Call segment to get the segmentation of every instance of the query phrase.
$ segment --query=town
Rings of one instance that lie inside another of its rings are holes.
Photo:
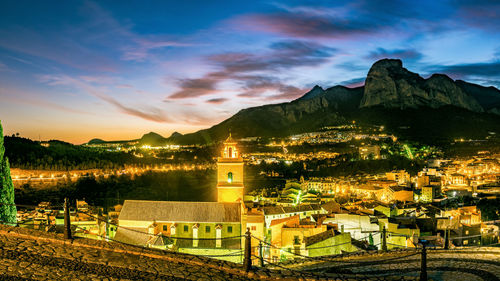
[[[395,170],[383,173],[331,177],[319,177],[286,179],[283,189],[256,189],[245,193],[244,174],[244,165],[258,165],[255,154],[241,155],[238,142],[230,136],[223,143],[216,162],[217,185],[212,187],[217,190],[217,202],[196,202],[127,200],[106,210],[100,206],[91,206],[82,198],[70,205],[69,210],[72,235],[89,238],[205,256],[243,263],[244,236],[247,230],[252,234],[252,255],[272,263],[290,260],[360,251],[418,247],[419,239],[427,239],[433,247],[444,248],[499,245],[499,220],[490,219],[478,206],[480,199],[495,199],[500,189],[500,155],[482,151],[473,157],[450,159],[428,158],[424,167],[414,175],[404,170]],[[64,225],[64,206],[41,201],[35,208],[18,208],[17,220],[20,226],[52,232],[62,232]],[[371,145],[358,147],[358,157],[362,159],[378,159],[382,157],[379,145]],[[303,157],[289,158],[271,155],[261,161],[293,163]],[[277,176],[272,172],[269,177]]]

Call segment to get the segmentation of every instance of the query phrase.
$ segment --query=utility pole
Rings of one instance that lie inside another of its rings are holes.
[[[420,281],[425,281],[429,280],[427,279],[426,260],[427,255],[426,251],[426,247],[427,241],[422,241],[422,245],[421,260],[421,268],[420,277]]]
[[[263,246],[261,241],[259,241],[259,252],[260,262],[260,266],[262,267],[266,266],[264,264],[263,249]]]
[[[247,232],[245,234],[245,240],[244,257],[243,264],[245,271],[249,272],[250,271],[252,266],[251,257],[251,237],[250,228],[247,228]]]
[[[69,202],[68,198],[65,198],[64,201],[64,238],[67,239],[72,239],[71,227],[70,220],[69,206]]]
[[[445,238],[444,249],[449,249],[449,229],[448,227],[445,231]]]
[[[387,240],[386,242],[387,236],[387,232],[384,224],[382,231],[382,251],[387,251]]]

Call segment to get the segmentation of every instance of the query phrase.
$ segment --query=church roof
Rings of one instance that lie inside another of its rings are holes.
[[[148,229],[146,228],[130,228],[118,227],[117,231],[114,238],[113,239],[120,242],[128,244],[137,245],[145,245],[150,241],[156,237],[152,234],[148,234]]]
[[[241,221],[241,208],[240,203],[201,202],[156,201],[136,200],[125,200],[124,204],[119,216],[119,220],[151,221],[164,222],[232,222],[236,223]]]

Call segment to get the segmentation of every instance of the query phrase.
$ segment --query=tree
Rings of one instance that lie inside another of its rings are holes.
[[[10,168],[8,160],[5,156],[4,140],[2,127],[0,122],[0,223],[7,224],[16,224],[16,217],[17,209],[14,203],[14,188],[12,180],[10,174]]]

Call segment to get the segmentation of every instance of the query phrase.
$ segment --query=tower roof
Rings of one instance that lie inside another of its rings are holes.
[[[230,131],[228,138],[223,142],[226,143],[236,143],[233,139]]]

